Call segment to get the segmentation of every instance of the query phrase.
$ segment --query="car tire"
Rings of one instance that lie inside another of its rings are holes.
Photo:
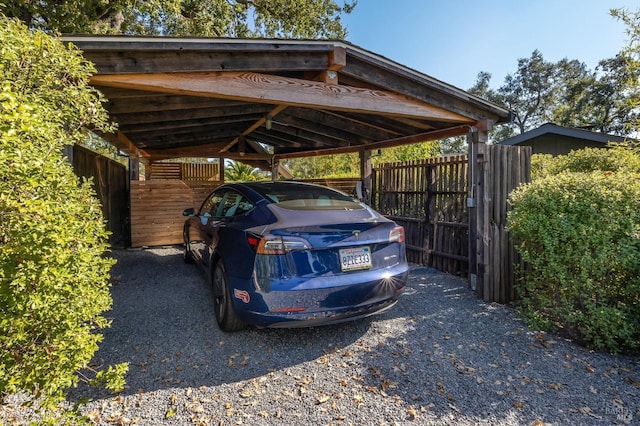
[[[220,329],[226,332],[232,332],[241,330],[246,328],[246,324],[240,320],[235,311],[231,298],[225,269],[221,261],[218,261],[215,268],[212,279],[213,288],[214,306],[216,320]]]

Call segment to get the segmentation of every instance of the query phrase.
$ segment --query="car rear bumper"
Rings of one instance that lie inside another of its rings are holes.
[[[282,328],[307,327],[338,323],[365,317],[386,310],[396,303],[406,283],[408,276],[408,264],[397,266],[377,275],[374,279],[365,282],[309,289],[262,292],[251,293],[252,307],[236,302],[236,313],[247,323],[261,327],[278,327]]]

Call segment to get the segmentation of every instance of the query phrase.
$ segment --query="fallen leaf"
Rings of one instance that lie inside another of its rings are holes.
[[[595,414],[591,408],[587,406],[584,406],[579,409],[579,411],[583,414],[588,415],[592,417],[598,419],[600,419],[603,418]]]
[[[175,408],[174,407],[170,407],[165,414],[165,418],[169,419],[175,416],[177,412]]]
[[[318,405],[323,404],[329,401],[330,400],[330,396],[326,394],[322,394],[317,398],[316,403]]]
[[[640,382],[634,378],[630,377],[626,377],[624,380],[629,383],[635,388],[640,388]]]
[[[418,415],[418,413],[414,407],[413,406],[409,406],[407,410],[409,417],[410,420],[415,420]]]

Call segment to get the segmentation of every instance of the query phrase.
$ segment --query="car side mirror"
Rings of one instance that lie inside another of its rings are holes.
[[[188,217],[195,216],[195,209],[192,207],[184,210],[182,214],[184,215],[182,216]]]

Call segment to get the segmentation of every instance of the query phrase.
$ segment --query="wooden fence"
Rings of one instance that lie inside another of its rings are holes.
[[[196,165],[205,167],[191,168],[189,164],[173,163],[157,163],[163,165],[158,168],[149,168],[148,175],[149,180],[131,182],[130,200],[131,216],[131,246],[136,247],[181,244],[183,240],[182,235],[182,227],[185,220],[181,213],[185,208],[192,207],[198,209],[207,196],[221,183],[212,179],[217,171],[217,164]],[[317,179],[308,181],[331,186],[352,194],[358,179]]]
[[[372,205],[380,212],[405,227],[405,231],[408,261],[432,266],[449,273],[466,276],[468,265],[468,219],[465,201],[467,193],[467,156],[461,155],[401,163],[391,163],[383,164],[373,170]]]
[[[148,165],[145,169],[145,180],[178,180],[204,182],[220,181],[219,170],[219,163],[177,163],[161,162]]]
[[[477,254],[470,260],[477,267],[472,273],[472,283],[478,296],[486,301],[508,303],[515,300],[514,287],[518,268],[522,266],[506,227],[509,208],[507,200],[510,192],[522,183],[530,181],[531,165],[531,148],[478,144],[474,157],[476,161],[472,178],[475,185],[474,197],[476,204],[471,213],[476,224],[472,230],[470,240],[470,252]]]
[[[69,159],[77,176],[93,179],[94,189],[102,207],[103,215],[107,223],[107,229],[111,232],[110,239],[110,244],[115,247],[125,247],[129,245],[129,221],[128,198],[128,174],[125,166],[119,163],[78,145],[65,147],[65,154]]]
[[[373,170],[372,205],[383,214],[405,227],[408,261],[434,267],[445,272],[468,277],[478,296],[486,301],[509,303],[515,300],[514,288],[517,270],[522,265],[506,227],[509,193],[520,184],[530,180],[531,149],[527,147],[514,147],[495,145],[475,144],[472,151],[472,171],[466,156],[446,157],[413,162],[384,164]]]
[[[198,209],[206,197],[220,182],[213,182],[200,183],[196,181],[189,181],[163,179],[159,180],[131,181],[130,201],[131,217],[131,246],[136,247],[181,244],[183,241],[182,232],[185,219],[182,215],[183,210],[190,207]]]

